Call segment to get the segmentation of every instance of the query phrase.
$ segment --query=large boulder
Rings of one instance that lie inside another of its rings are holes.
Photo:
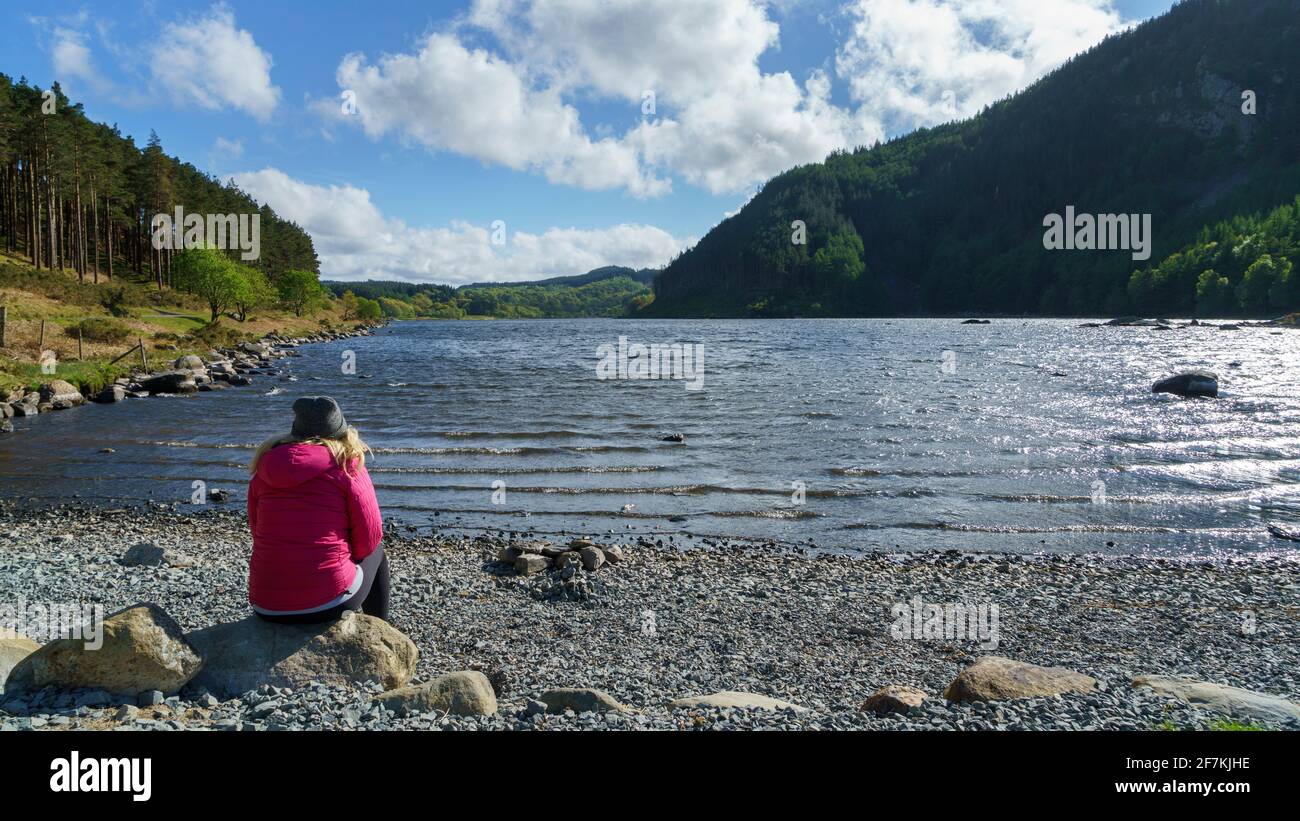
[[[1156,393],[1169,393],[1184,397],[1217,398],[1219,389],[1218,376],[1211,371],[1189,371],[1172,376],[1154,383],[1151,390]]]
[[[206,373],[206,369],[203,360],[197,355],[190,354],[179,357],[172,363],[173,368],[177,370],[186,370],[197,373]]]
[[[589,688],[553,688],[542,693],[538,699],[546,705],[548,712],[561,713],[569,709],[576,713],[591,712],[621,712],[628,709],[612,697],[600,690]]]
[[[944,691],[944,698],[954,702],[977,701],[995,701],[1091,692],[1096,688],[1096,679],[1061,667],[1044,667],[995,656],[984,656],[963,670]]]
[[[78,389],[69,382],[56,379],[41,385],[39,389],[39,403],[49,403],[54,409],[64,409],[83,404],[85,399]]]
[[[92,401],[99,403],[114,403],[124,400],[126,393],[125,387],[121,385],[116,384],[106,386],[98,393],[92,397]]]
[[[777,711],[789,709],[800,713],[807,709],[796,704],[762,695],[737,691],[723,691],[709,695],[680,698],[670,702],[669,709],[720,708],[760,709]]]
[[[22,397],[19,401],[11,403],[10,407],[15,417],[25,417],[38,415],[39,411],[38,405],[39,395],[32,393],[28,393]]]
[[[212,693],[232,697],[265,685],[298,688],[316,682],[338,685],[352,685],[375,680],[389,690],[404,686],[412,677],[419,654],[415,644],[401,632],[381,619],[348,611],[337,621],[323,624],[296,625],[274,624],[254,616],[192,632],[186,637],[205,661],[203,669],[194,681],[195,687],[205,687]]]
[[[864,712],[869,712],[879,715],[894,713],[906,714],[911,709],[921,707],[927,696],[925,692],[916,688],[902,685],[889,685],[879,689],[866,699],[859,709]]]
[[[3,685],[9,674],[15,666],[40,648],[39,644],[23,636],[14,636],[4,637],[4,633],[0,633],[0,693],[4,690]]]
[[[186,370],[178,370],[151,375],[140,382],[140,389],[152,394],[167,393],[173,394],[182,393],[192,393],[197,391],[197,385],[194,379],[194,372]]]
[[[1135,678],[1132,685],[1136,688],[1147,688],[1159,694],[1177,699],[1238,718],[1274,724],[1300,723],[1300,705],[1280,697],[1243,689],[1187,678],[1156,675],[1147,675]]]
[[[173,694],[191,680],[202,664],[200,656],[186,640],[180,626],[156,604],[142,604],[117,612],[102,622],[102,645],[96,649],[89,639],[65,638],[49,642],[17,664],[8,675],[5,687],[7,692],[35,691],[50,685],[60,689],[87,688],[134,695],[154,690]]]
[[[460,716],[473,715],[495,715],[498,708],[495,693],[487,677],[479,671],[463,671],[444,674],[426,683],[394,689],[377,696],[374,700],[399,716],[432,712],[447,713]]]

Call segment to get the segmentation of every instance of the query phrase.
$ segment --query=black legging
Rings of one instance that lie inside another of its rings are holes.
[[[346,610],[361,611],[366,614],[387,621],[389,613],[390,581],[388,561],[382,546],[361,561],[360,566],[363,576],[362,584],[356,593],[344,602],[329,609],[311,613],[277,616],[258,614],[263,619],[272,622],[290,624],[305,624],[329,622],[339,618]]]

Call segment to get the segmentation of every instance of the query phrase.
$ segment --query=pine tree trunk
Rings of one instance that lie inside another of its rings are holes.
[[[110,281],[113,276],[113,246],[112,242],[113,232],[113,225],[111,207],[111,198],[106,196],[106,229],[105,231],[106,243],[107,276]]]
[[[100,262],[99,255],[100,251],[99,234],[99,227],[97,203],[97,199],[94,188],[93,181],[90,193],[90,198],[92,217],[91,235],[92,241],[92,249],[91,253],[93,264],[93,282],[98,284],[99,276]]]
[[[86,233],[86,226],[85,211],[82,200],[80,184],[77,190],[77,198],[78,246],[79,279],[83,281],[88,269],[88,245]]]
[[[55,270],[56,264],[61,271],[62,266],[61,245],[58,227],[57,199],[54,189],[53,178],[47,175],[46,185],[47,193],[47,204],[49,247],[49,257],[48,262],[51,270]]]
[[[31,187],[32,217],[34,233],[35,264],[38,268],[44,265],[48,266],[46,259],[45,236],[42,232],[41,211],[44,206],[44,195],[40,190],[34,166],[31,175]]]
[[[10,251],[10,243],[12,239],[12,232],[10,227],[9,168],[6,164],[3,175],[0,179],[0,229],[5,235],[4,251]]]

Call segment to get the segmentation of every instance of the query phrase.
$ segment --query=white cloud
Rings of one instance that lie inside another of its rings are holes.
[[[881,135],[830,103],[830,79],[817,70],[801,83],[788,72],[763,73],[758,58],[779,45],[779,26],[769,18],[767,5],[759,0],[662,0],[653,4],[632,0],[477,0],[469,20],[493,32],[532,74],[545,77],[567,89],[587,90],[640,108],[645,91],[654,91],[657,112],[625,137],[646,164],[717,194],[736,194],[794,165],[821,160],[835,148],[874,140]]]
[[[715,193],[737,193],[793,165],[822,159],[834,148],[880,136],[829,102],[830,80],[816,71],[802,84],[787,72],[768,74],[759,70],[758,57],[777,44],[779,29],[759,0],[665,0],[652,4],[634,0],[478,0],[456,31],[431,34],[414,53],[384,56],[371,65],[362,55],[348,55],[336,71],[339,88],[356,93],[358,123],[373,140],[391,134],[432,149],[445,149],[510,168],[540,171],[551,181],[589,189],[623,188],[638,198],[668,193],[672,174]],[[656,111],[618,137],[603,123],[594,128],[603,138],[593,140],[570,99],[618,100],[632,121],[640,116],[645,91],[654,91]],[[491,32],[506,54],[465,46],[462,37],[475,31]],[[319,109],[337,115],[337,104],[320,103]]]
[[[386,55],[370,65],[360,53],[346,56],[336,70],[339,87],[356,95],[356,118],[368,136],[376,139],[391,133],[431,149],[445,149],[518,170],[539,170],[551,181],[593,190],[625,187],[638,197],[666,192],[668,183],[644,172],[630,147],[613,139],[591,140],[581,125],[577,110],[563,102],[557,89],[531,89],[516,66],[485,51],[469,49],[451,34],[430,34],[415,54]],[[330,102],[327,109],[338,115],[339,107]]]
[[[829,80],[822,72],[815,72],[802,88],[786,73],[764,75],[753,69],[749,81],[733,94],[722,90],[686,105],[675,117],[642,124],[631,136],[649,163],[674,170],[691,183],[716,194],[735,194],[796,165],[820,161],[836,148],[872,142],[884,135],[874,124],[857,122],[845,111],[829,103]]]
[[[244,151],[244,142],[242,138],[231,140],[221,136],[217,136],[214,145],[214,151],[219,155],[237,159],[243,155]]]
[[[974,114],[986,105],[1022,89],[1078,53],[1125,27],[1111,0],[852,0],[845,9],[854,20],[851,33],[836,54],[836,73],[846,80],[861,117],[875,118],[891,134]]]
[[[95,62],[89,40],[84,30],[90,22],[89,12],[83,10],[73,14],[62,15],[57,17],[29,16],[28,21],[38,30],[38,36],[49,51],[55,80],[63,86],[66,93],[70,84],[83,84],[98,92],[109,92],[113,90],[113,84],[99,69]]]
[[[494,33],[523,65],[559,80],[564,88],[587,86],[602,93],[640,103],[643,90],[655,89],[660,99],[683,105],[721,89],[742,89],[753,84],[752,70],[761,54],[778,44],[779,26],[768,18],[763,4],[744,0],[660,0],[654,3],[635,0],[476,0],[469,16],[470,23]]]
[[[163,27],[150,53],[150,69],[153,83],[167,91],[178,105],[196,105],[201,108],[216,111],[227,107],[244,111],[265,123],[277,107],[281,91],[270,82],[271,56],[257,46],[251,33],[236,27],[234,15],[225,5],[217,4],[206,15],[191,21],[169,23]]]
[[[85,35],[81,31],[57,25],[53,31],[53,39],[51,47],[51,56],[56,79],[63,81],[70,79],[83,81],[97,90],[104,90],[110,85],[94,66],[90,49],[87,44]]]
[[[637,268],[661,266],[694,239],[679,240],[655,226],[623,224],[601,229],[552,228],[540,234],[508,231],[506,245],[493,245],[491,227],[456,221],[445,227],[426,228],[412,227],[397,219],[384,216],[366,190],[348,185],[313,185],[290,177],[276,168],[233,175],[234,182],[243,190],[311,233],[325,277],[340,280],[395,279],[458,285],[486,281],[513,281],[582,273],[604,265],[624,265]]]

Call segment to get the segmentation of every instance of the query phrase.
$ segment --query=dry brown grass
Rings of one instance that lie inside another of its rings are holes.
[[[287,311],[266,309],[243,323],[223,316],[216,334],[200,338],[192,335],[206,324],[210,314],[205,305],[191,295],[170,291],[158,292],[153,285],[121,279],[101,283],[79,282],[74,271],[38,271],[21,261],[0,254],[0,304],[7,308],[5,343],[0,349],[0,390],[31,381],[42,351],[53,351],[60,362],[69,363],[80,360],[103,367],[143,339],[151,367],[186,353],[204,354],[216,344],[213,339],[257,338],[274,331],[286,335],[304,335],[321,329],[323,320],[329,326],[344,324],[336,308],[300,318]],[[101,296],[118,287],[126,290],[128,315],[115,318],[129,329],[129,338],[117,344],[82,340],[80,355],[76,335],[70,336],[64,330],[87,318],[112,316],[101,303]],[[126,358],[119,367],[124,369],[141,365],[138,353]],[[46,324],[42,343],[42,320]]]

